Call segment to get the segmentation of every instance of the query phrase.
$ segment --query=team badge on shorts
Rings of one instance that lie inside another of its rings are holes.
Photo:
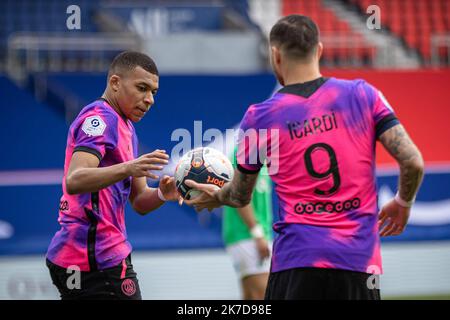
[[[98,116],[91,116],[86,118],[84,122],[83,121],[82,129],[87,135],[92,136],[101,136],[103,133],[106,127],[106,125],[102,118]]]
[[[132,279],[126,279],[122,282],[121,289],[122,291],[125,295],[130,296],[134,295],[136,292],[136,285]]]

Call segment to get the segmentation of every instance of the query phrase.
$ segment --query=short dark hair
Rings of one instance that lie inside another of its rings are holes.
[[[132,51],[124,51],[116,56],[111,64],[109,68],[108,74],[108,78],[114,74],[123,74],[134,69],[138,66],[142,67],[145,70],[155,75],[160,76],[156,65],[153,59],[147,55],[143,53]]]
[[[303,60],[309,58],[315,50],[319,41],[319,29],[312,19],[306,16],[293,14],[282,18],[272,27],[270,34],[270,43],[277,46],[291,58]]]

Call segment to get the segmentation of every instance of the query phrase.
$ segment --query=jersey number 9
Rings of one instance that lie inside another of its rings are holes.
[[[322,180],[327,179],[331,175],[333,178],[333,185],[330,189],[326,190],[322,190],[317,188],[314,191],[314,193],[320,196],[329,196],[337,191],[341,183],[336,154],[331,146],[325,143],[318,143],[310,146],[305,152],[304,157],[306,168],[309,174],[314,178]],[[321,149],[325,150],[328,154],[330,162],[330,167],[324,172],[317,172],[314,168],[312,161],[312,154],[316,149]]]

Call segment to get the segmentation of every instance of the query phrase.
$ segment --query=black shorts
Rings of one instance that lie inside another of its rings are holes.
[[[74,271],[63,268],[54,264],[47,259],[46,263],[50,273],[53,283],[59,291],[62,300],[72,300],[76,299],[85,300],[105,299],[118,300],[141,300],[141,294],[137,278],[131,263],[131,254],[126,259],[121,262],[118,266],[102,270],[98,270],[90,272],[79,272],[79,279]]]
[[[380,300],[380,290],[376,288],[379,281],[374,279],[375,275],[359,272],[335,269],[315,268],[296,268],[270,274],[265,296],[265,300]]]

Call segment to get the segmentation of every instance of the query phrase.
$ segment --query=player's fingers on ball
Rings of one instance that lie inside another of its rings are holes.
[[[197,188],[199,186],[198,183],[197,183],[194,181],[189,179],[185,181],[185,184],[190,187],[195,188]]]
[[[214,194],[216,191],[220,190],[220,187],[219,187],[215,185],[210,185],[207,187],[205,185],[205,189],[206,191],[206,187],[207,189],[208,190],[210,194]]]

